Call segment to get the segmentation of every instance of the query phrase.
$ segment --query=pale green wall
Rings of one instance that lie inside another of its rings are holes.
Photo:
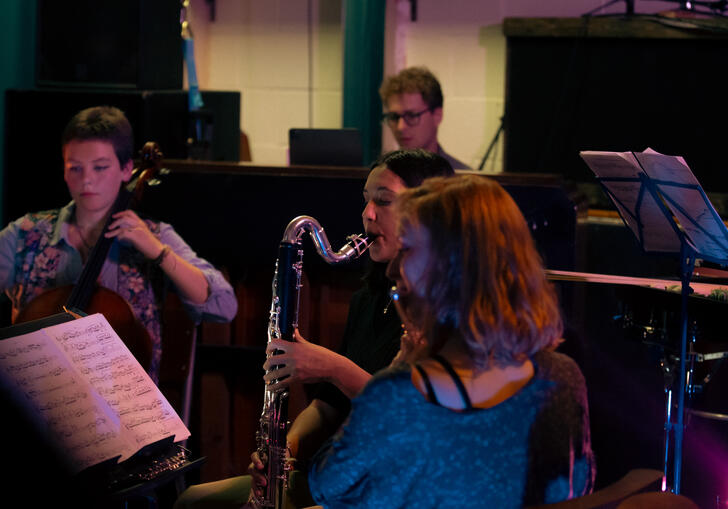
[[[2,0],[3,14],[0,18],[0,47],[3,56],[0,60],[0,114],[0,153],[2,157],[0,161],[0,224],[4,225],[6,220],[3,216],[4,201],[5,143],[5,91],[10,88],[28,88],[34,85],[35,39],[35,22],[36,2],[32,0]],[[39,129],[43,129],[42,122],[39,122]]]

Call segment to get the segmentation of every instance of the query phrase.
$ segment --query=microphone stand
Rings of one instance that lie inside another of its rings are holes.
[[[499,127],[486,152],[478,167],[478,171],[482,171],[485,164],[491,152],[495,146],[504,127],[504,117],[501,115]]]

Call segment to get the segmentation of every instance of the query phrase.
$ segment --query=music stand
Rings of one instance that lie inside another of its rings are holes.
[[[17,416],[28,429],[26,440],[10,444],[18,448],[40,447],[49,458],[49,474],[62,479],[63,491],[78,507],[101,507],[149,493],[202,463],[205,459],[189,460],[187,450],[177,444],[189,436],[190,432],[102,314],[82,317],[69,309],[62,313],[0,329],[0,392],[10,411],[6,421]],[[74,501],[80,497],[84,504]]]
[[[671,254],[680,256],[681,304],[680,365],[678,376],[679,384],[676,422],[672,423],[672,387],[667,387],[663,489],[667,490],[670,434],[672,430],[674,443],[672,492],[680,494],[686,386],[686,363],[688,316],[687,308],[691,280],[696,257],[720,264],[728,264],[728,231],[697,180],[682,157],[662,155],[648,148],[645,152],[602,152],[584,151],[579,153],[593,171],[606,193],[614,203],[624,223],[632,230],[645,253]]]

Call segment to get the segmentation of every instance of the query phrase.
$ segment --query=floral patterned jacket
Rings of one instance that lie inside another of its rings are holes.
[[[81,273],[83,266],[80,254],[68,241],[68,228],[75,209],[72,202],[64,208],[25,215],[0,232],[0,289],[5,291],[12,302],[14,314],[46,289],[75,283]],[[149,375],[157,382],[161,355],[161,307],[169,282],[161,270],[130,245],[115,240],[112,246],[99,276],[99,284],[116,292],[129,302],[136,316],[149,332],[154,347]],[[220,273],[206,261],[198,257],[168,224],[145,220],[150,230],[179,255],[203,271],[210,287],[210,297],[200,306],[181,298],[193,320],[230,321],[236,313],[237,303],[231,287]]]

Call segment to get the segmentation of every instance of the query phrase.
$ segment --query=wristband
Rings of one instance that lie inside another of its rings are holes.
[[[156,266],[160,266],[166,256],[169,252],[170,251],[170,247],[168,245],[164,245],[160,253],[156,258],[152,260],[152,264]]]

